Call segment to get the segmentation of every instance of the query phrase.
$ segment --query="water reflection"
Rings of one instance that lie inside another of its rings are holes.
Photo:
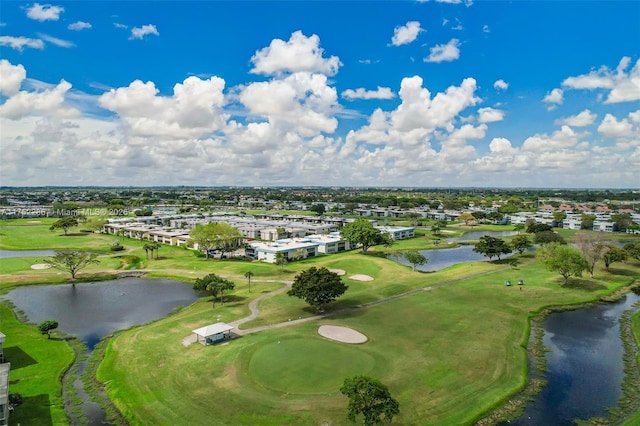
[[[55,254],[54,250],[18,250],[20,251],[12,250],[0,250],[0,259],[22,257],[41,257],[52,256]]]
[[[420,251],[421,254],[428,258],[428,262],[424,265],[415,266],[417,270],[429,272],[440,270],[459,263],[474,261],[488,261],[487,257],[479,253],[473,251],[474,246],[470,245],[455,247],[457,248]],[[400,253],[395,255],[389,255],[388,258],[402,264],[412,266]],[[510,257],[502,255],[501,258]]]
[[[190,285],[164,279],[146,280],[135,278],[127,278],[118,280],[100,282],[44,286],[27,286],[16,288],[3,297],[10,300],[18,307],[25,312],[31,322],[38,323],[48,319],[58,320],[60,331],[77,336],[91,348],[103,337],[115,331],[146,323],[164,317],[177,307],[193,303],[198,298]]]
[[[484,236],[490,236],[496,238],[501,238],[513,236],[517,235],[519,233],[516,231],[475,231],[469,232],[464,234],[463,236],[459,237],[448,238],[449,241],[462,241],[477,240]]]
[[[522,426],[547,425],[575,425],[574,419],[587,419],[597,416],[606,416],[606,409],[615,407],[622,394],[621,386],[624,376],[623,367],[623,348],[620,336],[619,319],[622,313],[640,300],[640,295],[630,292],[620,302],[613,304],[604,304],[578,310],[554,313],[545,321],[543,343],[548,348],[545,378],[548,382],[534,402],[528,406],[522,417],[509,424]]]

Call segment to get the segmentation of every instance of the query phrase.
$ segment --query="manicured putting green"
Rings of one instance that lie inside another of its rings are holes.
[[[365,352],[361,348],[341,343],[312,338],[296,338],[277,341],[265,345],[254,351],[249,364],[249,375],[258,384],[266,388],[290,394],[320,394],[337,392],[342,385],[346,377],[358,374],[367,374],[373,369],[375,362],[374,358]]]

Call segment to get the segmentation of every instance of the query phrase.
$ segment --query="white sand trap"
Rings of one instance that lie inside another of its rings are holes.
[[[375,279],[372,277],[367,275],[357,274],[349,277],[350,279],[358,281],[372,281]]]
[[[318,333],[322,336],[329,339],[345,343],[355,344],[364,343],[368,340],[365,335],[353,329],[347,327],[327,325],[323,325],[318,328]]]
[[[346,274],[346,271],[342,269],[329,269],[329,271],[335,273],[340,276],[342,276]]]
[[[34,264],[30,266],[31,269],[38,270],[48,269],[52,267],[51,266],[50,264]]]

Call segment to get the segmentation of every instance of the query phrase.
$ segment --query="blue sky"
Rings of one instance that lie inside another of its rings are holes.
[[[0,185],[308,185],[331,186],[640,187],[640,2],[582,1],[278,1],[116,2],[96,1],[39,3],[3,1],[0,20]]]

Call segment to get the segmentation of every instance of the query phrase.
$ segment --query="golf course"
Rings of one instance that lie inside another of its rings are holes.
[[[99,264],[92,264],[77,275],[79,283],[110,279],[127,270],[145,272],[145,279],[168,278],[190,285],[211,272],[235,282],[235,289],[225,294],[224,304],[207,295],[157,321],[118,332],[108,338],[94,354],[101,360],[94,376],[123,417],[112,421],[138,425],[346,425],[347,398],[339,391],[346,377],[362,374],[381,380],[401,406],[392,423],[406,425],[472,425],[521,391],[528,382],[527,353],[531,318],[546,308],[589,303],[635,284],[640,278],[640,261],[633,259],[611,264],[608,272],[602,262],[596,264],[593,276],[572,277],[565,286],[559,273],[547,270],[530,250],[502,260],[461,263],[435,272],[420,272],[384,257],[395,251],[440,249],[455,246],[435,247],[426,232],[390,247],[375,246],[365,255],[358,250],[306,259],[282,265],[245,261],[205,259],[181,247],[161,246],[156,258],[145,253],[143,241],[77,230],[66,235],[49,231],[52,219],[0,221],[0,250],[73,249],[98,253]],[[10,415],[12,424],[66,425],[60,378],[73,360],[73,351],[64,339],[43,337],[33,324],[22,323],[6,304],[1,307],[0,330],[6,335],[5,352],[23,353],[24,366],[12,363],[10,391],[22,394],[25,402]],[[287,295],[286,290],[297,274],[313,266],[346,271],[341,278],[349,289],[320,314],[301,300]],[[43,257],[3,258],[0,270],[0,290],[5,293],[21,285],[67,283],[70,275],[55,269],[34,269],[30,266],[43,263]],[[241,322],[234,338],[216,345],[184,344],[194,329],[221,321],[227,323]],[[364,343],[346,343],[320,336],[318,328],[324,325],[347,327],[367,336]],[[473,226],[473,231],[514,229],[511,225]],[[458,236],[467,230],[464,226],[448,226],[449,235]],[[639,315],[633,318],[634,337],[640,342]],[[125,248],[119,252],[110,251],[115,239]],[[559,230],[569,242],[576,231]],[[505,282],[524,280],[524,286],[505,286]],[[637,243],[639,236],[622,236]],[[258,297],[263,297],[253,308],[249,304]],[[245,274],[252,272],[250,286]]]

